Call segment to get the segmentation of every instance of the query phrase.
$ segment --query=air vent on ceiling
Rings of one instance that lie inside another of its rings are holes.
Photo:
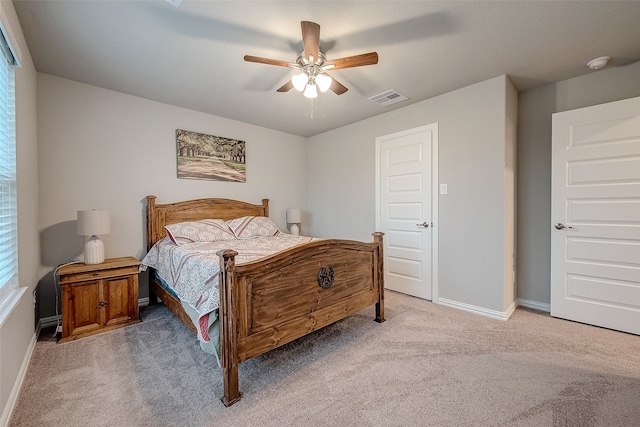
[[[382,106],[386,106],[407,100],[408,98],[392,89],[376,95],[369,97],[368,99]]]

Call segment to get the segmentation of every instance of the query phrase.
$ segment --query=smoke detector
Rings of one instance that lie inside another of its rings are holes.
[[[611,58],[608,56],[602,56],[597,58],[593,59],[586,64],[589,68],[593,70],[597,70],[602,68],[607,65],[608,62]]]

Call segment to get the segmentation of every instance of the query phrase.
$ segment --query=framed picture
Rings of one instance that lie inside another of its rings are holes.
[[[246,182],[246,145],[245,141],[177,129],[176,134],[177,160],[177,178],[224,181]]]

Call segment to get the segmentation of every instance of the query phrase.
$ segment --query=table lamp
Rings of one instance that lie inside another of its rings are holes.
[[[84,250],[84,264],[99,264],[103,262],[105,258],[104,251],[104,247],[103,242],[96,236],[110,233],[110,214],[108,211],[89,210],[77,212],[77,235],[90,236],[85,245]]]
[[[286,210],[286,217],[287,223],[291,224],[290,229],[290,234],[295,235],[299,235],[299,225],[301,222],[301,210],[296,208],[291,208]]]

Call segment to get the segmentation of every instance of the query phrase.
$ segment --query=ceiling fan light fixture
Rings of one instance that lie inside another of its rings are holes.
[[[303,91],[308,82],[308,78],[307,74],[303,72],[292,77],[292,83],[295,89],[299,91]]]
[[[321,92],[325,92],[330,88],[332,83],[332,78],[329,76],[324,74],[320,74],[315,77],[315,81],[317,85]]]
[[[317,89],[315,84],[307,84],[303,94],[306,97],[312,99],[317,97],[318,95]]]

